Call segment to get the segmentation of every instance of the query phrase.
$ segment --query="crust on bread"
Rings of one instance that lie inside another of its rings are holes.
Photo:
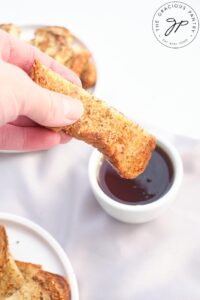
[[[15,292],[19,289],[20,289],[24,281],[22,275],[18,269],[9,251],[8,245],[8,241],[7,237],[6,232],[3,226],[0,226],[0,299],[4,299]]]
[[[134,122],[128,119],[122,114],[113,108],[109,107],[106,103],[98,99],[83,89],[66,80],[56,73],[44,66],[38,61],[35,62],[32,68],[31,77],[35,82],[44,88],[76,98],[81,100],[84,106],[84,114],[78,121],[71,125],[53,129],[57,131],[63,131],[67,134],[94,146],[104,155],[117,170],[121,177],[129,179],[135,178],[144,171],[147,165],[156,144],[155,138]]]

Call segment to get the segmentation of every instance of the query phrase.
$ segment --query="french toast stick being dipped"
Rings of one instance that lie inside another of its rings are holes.
[[[32,68],[31,77],[36,83],[45,88],[60,93],[76,98],[82,101],[84,108],[84,115],[77,121],[74,124],[58,128],[53,128],[56,132],[62,131],[71,136],[84,141],[87,143],[92,145],[97,148],[114,167],[118,172],[121,177],[128,179],[132,179],[136,177],[144,171],[147,165],[156,144],[155,138],[134,122],[128,119],[121,113],[107,105],[105,102],[98,99],[80,87],[75,85],[61,77],[60,75],[47,68],[38,61],[35,61]]]

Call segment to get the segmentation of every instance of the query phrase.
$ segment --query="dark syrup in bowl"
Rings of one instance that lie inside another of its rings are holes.
[[[173,182],[174,176],[174,171],[173,166],[171,160],[166,152],[162,148],[157,146],[153,153],[148,165],[145,171],[141,175],[134,179],[130,180],[121,178],[117,173],[113,167],[104,159],[102,161],[99,169],[98,178],[98,183],[102,190],[111,198],[121,203],[132,205],[138,205],[145,204],[153,202],[157,200],[165,194],[170,188]]]

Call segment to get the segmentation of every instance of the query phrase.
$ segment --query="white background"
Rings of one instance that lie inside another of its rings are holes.
[[[200,98],[199,70],[200,58],[200,33],[190,45],[182,49],[169,49],[160,44],[153,35],[151,28],[153,14],[164,2],[155,0],[151,1],[88,1],[12,1],[1,1],[0,18],[2,22],[14,22],[22,24],[41,23],[66,25],[87,44],[94,54],[98,69],[98,82],[96,94],[132,117],[150,125],[165,134],[170,131],[169,137],[179,149],[184,163],[184,180],[179,194],[173,206],[161,217],[153,222],[137,226],[124,224],[114,220],[100,208],[91,192],[87,174],[87,165],[91,148],[83,143],[76,141],[58,147],[49,151],[23,154],[0,154],[0,209],[27,217],[44,227],[58,240],[69,255],[79,282],[80,300],[200,300],[200,241],[199,237],[200,223],[200,145],[198,141],[172,135],[178,132],[199,138],[200,134],[199,102]],[[200,18],[200,1],[187,1],[196,11]]]

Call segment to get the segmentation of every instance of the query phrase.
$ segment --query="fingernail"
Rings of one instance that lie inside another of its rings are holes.
[[[82,116],[84,109],[83,110],[83,105],[81,101],[73,98],[67,98],[67,97],[63,99],[63,107],[64,117],[71,123],[75,122],[78,119]]]

